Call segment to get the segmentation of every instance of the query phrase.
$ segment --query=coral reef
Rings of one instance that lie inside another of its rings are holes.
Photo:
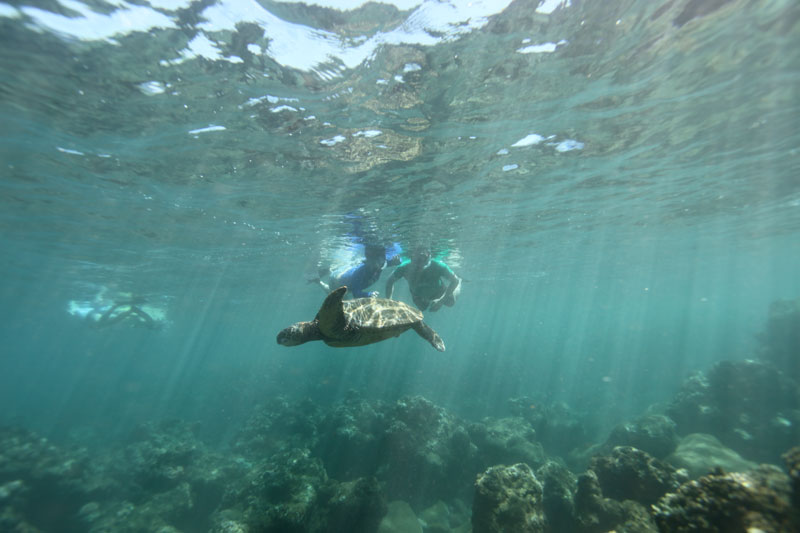
[[[83,503],[93,497],[99,497],[110,486],[94,473],[85,450],[63,450],[33,432],[16,428],[0,428],[0,531],[47,531],[56,530],[70,532],[84,530],[78,515]]]
[[[179,530],[208,530],[211,512],[218,506],[228,485],[245,474],[246,464],[210,450],[196,437],[193,425],[176,421],[169,421],[158,424],[143,424],[136,428],[121,449],[115,450],[98,462],[124,488],[114,492],[114,498],[88,501],[81,509],[81,516],[89,531],[136,531],[172,528]]]
[[[576,477],[559,457],[546,453],[538,432],[566,426],[546,423],[543,414],[495,418],[468,423],[420,396],[403,397],[392,403],[364,399],[350,392],[341,402],[322,408],[306,400],[271,399],[256,408],[226,450],[212,450],[196,436],[197,426],[179,421],[142,424],[125,441],[91,453],[84,447],[60,447],[26,430],[0,428],[0,530],[85,532],[204,531],[219,533],[352,531],[357,532],[423,531],[427,533],[499,531],[649,532],[662,531],[745,531],[745,527],[779,530],[797,526],[800,506],[800,447],[784,453],[789,476],[769,465],[754,467],[710,434],[689,434],[676,444],[675,424],[664,415],[647,415],[613,429],[607,441],[584,451],[586,471]],[[755,431],[753,439],[766,447],[770,425],[748,418],[764,411],[772,417],[781,402],[792,402],[791,381],[761,362],[716,364],[706,375],[694,376],[670,406],[679,430],[710,420],[709,428],[725,432],[724,422],[737,413],[740,427]],[[671,453],[666,462],[646,452]],[[745,398],[732,399],[731,382]],[[777,444],[769,442],[769,456],[774,456]],[[686,472],[698,479],[689,483]]]
[[[761,362],[748,360],[718,362],[706,372],[699,372],[688,379],[667,409],[667,414],[676,422],[678,433],[682,435],[693,433],[710,433],[720,440],[724,445],[733,449],[747,459],[763,462],[778,462],[780,454],[800,440],[800,390],[796,382],[771,366]]]
[[[654,507],[654,516],[660,530],[678,533],[701,531],[712,533],[743,533],[755,531],[771,532],[798,531],[800,524],[796,520],[790,497],[791,489],[788,476],[775,466],[762,465],[746,473],[727,473],[720,471],[682,485],[678,490],[663,497]]]
[[[775,300],[770,306],[767,320],[763,331],[758,335],[761,345],[760,358],[770,363],[790,376],[800,376],[800,336],[800,299],[794,300]]]
[[[549,531],[574,531],[576,527],[574,496],[577,488],[577,478],[570,470],[560,463],[550,460],[536,471],[535,475],[542,485],[543,489],[543,507]]]
[[[633,500],[647,506],[657,501],[661,496],[670,491],[676,489],[685,478],[678,475],[673,467],[657,459],[638,449],[630,447],[616,447],[610,455],[595,456],[591,461],[590,469],[595,472],[604,496],[621,501],[626,500]]]
[[[546,457],[543,447],[536,439],[536,433],[527,421],[519,416],[514,418],[485,419],[479,424],[471,424],[468,429],[472,441],[477,447],[479,451],[478,459],[480,463],[479,468],[483,469],[498,464],[509,464],[524,463],[534,469],[546,462]]]
[[[384,493],[375,478],[361,478],[348,482],[339,482],[329,479],[320,460],[312,455],[308,449],[294,449],[273,455],[271,459],[253,469],[238,483],[233,483],[225,495],[220,510],[214,515],[215,530],[223,530],[234,525],[248,531],[272,532],[361,531],[375,531],[387,508]]]
[[[575,507],[577,528],[574,530],[583,533],[598,533],[612,531],[635,533],[655,533],[657,530],[646,508],[634,501],[628,501],[620,502],[603,496],[602,490],[597,476],[593,470],[589,470],[578,477],[578,487],[575,496]]]
[[[676,449],[679,439],[675,427],[675,422],[665,415],[652,414],[641,417],[631,422],[619,424],[613,429],[606,442],[606,448],[610,450],[617,446],[630,446],[646,452],[656,458],[663,459]]]
[[[543,507],[543,489],[528,465],[520,463],[512,466],[496,466],[490,468],[478,476],[475,485],[472,520],[473,533],[494,533],[506,531],[525,533],[540,533],[545,531],[545,521]]]
[[[383,404],[377,402],[371,403],[359,398],[351,392],[344,401],[334,406],[323,416],[319,426],[319,439],[315,451],[323,460],[330,475],[338,479],[351,479],[361,476],[374,474],[380,464],[381,441],[387,425]]]
[[[792,499],[793,517],[794,523],[800,525],[800,447],[794,447],[784,454],[782,457],[789,473],[792,485]]]
[[[236,436],[232,446],[234,451],[248,458],[258,458],[282,450],[300,447],[312,447],[317,441],[317,432],[316,421],[319,415],[318,407],[313,403],[307,400],[297,402],[291,401],[283,397],[268,400],[256,408]]]
[[[388,494],[393,498],[406,500],[414,507],[433,501],[458,496],[458,492],[469,486],[469,481],[473,476],[476,450],[461,422],[451,414],[421,396],[402,398],[389,408],[386,417],[390,421],[385,432],[381,453],[384,459],[377,477],[386,482]]]
[[[527,397],[509,399],[509,406],[513,415],[525,418],[535,431],[537,439],[548,452],[557,455],[565,455],[571,450],[585,446],[596,432],[595,424],[592,420],[581,416],[563,402],[540,402]]]

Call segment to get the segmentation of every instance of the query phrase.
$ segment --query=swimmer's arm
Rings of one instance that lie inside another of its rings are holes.
[[[400,269],[401,268],[397,268],[387,280],[385,288],[385,296],[388,300],[392,298],[393,291],[393,287],[395,282],[402,277],[402,273]]]

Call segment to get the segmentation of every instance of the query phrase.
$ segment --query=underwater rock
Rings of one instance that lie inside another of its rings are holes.
[[[509,531],[524,533],[537,533],[545,531],[545,522],[542,498],[543,494],[541,485],[528,465],[522,463],[511,466],[495,466],[478,475],[475,485],[472,513],[473,533],[495,533]]]
[[[267,401],[257,407],[233,440],[233,450],[251,460],[258,460],[281,450],[306,447],[313,448],[318,438],[316,423],[320,416],[318,407],[312,402],[308,400],[293,402],[281,396]]]
[[[781,532],[797,531],[800,526],[793,512],[789,477],[778,468],[770,465],[761,465],[756,469],[743,473],[727,473],[720,471],[683,484],[676,492],[665,495],[653,508],[654,519],[661,530],[677,533],[702,531],[712,533]]]
[[[657,459],[638,449],[630,447],[616,447],[610,455],[595,456],[591,461],[590,468],[597,476],[602,492],[605,497],[620,501],[627,500],[632,500],[647,506],[654,503],[662,496],[668,492],[675,490],[686,478],[677,474],[673,467]]]
[[[766,323],[764,329],[758,336],[761,346],[759,358],[770,363],[787,375],[797,378],[800,374],[800,327],[800,299],[794,300],[777,300],[771,303]]]
[[[512,413],[527,420],[536,433],[536,438],[549,453],[565,457],[572,449],[585,447],[595,432],[594,422],[581,416],[569,406],[562,402],[538,402],[528,397],[510,398],[509,405]]]
[[[399,500],[388,503],[388,512],[383,518],[378,529],[378,533],[422,533],[423,529],[412,508],[406,501]]]
[[[484,469],[492,465],[524,463],[535,469],[546,461],[546,456],[541,444],[536,441],[536,432],[526,420],[520,417],[495,419],[485,418],[481,424],[471,424],[468,429],[472,441],[478,448],[479,468]]]
[[[389,408],[387,414],[387,428],[383,437],[381,453],[384,461],[379,470],[378,477],[386,482],[387,492],[391,498],[400,498],[414,506],[422,507],[440,499],[449,499],[467,491],[476,470],[475,465],[476,450],[461,422],[451,414],[422,397],[403,397]]]
[[[695,479],[708,473],[715,468],[720,468],[730,472],[736,472],[747,471],[757,467],[757,464],[746,460],[733,450],[724,446],[714,435],[698,433],[688,435],[682,439],[675,452],[664,460],[676,468],[685,468],[690,478]]]
[[[783,459],[789,473],[792,485],[792,504],[795,511],[795,522],[800,524],[800,446],[791,449],[782,456]]]
[[[676,425],[668,416],[656,414],[643,416],[631,422],[619,424],[613,429],[606,442],[607,449],[612,449],[617,446],[630,446],[646,452],[656,458],[663,459],[676,449],[679,439],[675,429]]]
[[[450,521],[450,512],[448,507],[443,501],[439,500],[433,505],[422,511],[419,518],[425,526],[425,533],[450,533],[451,528]]]
[[[451,533],[462,530],[466,531],[470,531],[470,509],[459,500],[453,500],[450,505],[440,500],[433,505],[423,510],[419,515],[419,520],[423,526],[425,533]]]
[[[386,510],[386,503],[383,490],[375,478],[361,478],[344,483],[329,479],[320,459],[313,456],[308,449],[293,449],[273,455],[269,460],[253,466],[252,470],[236,484],[232,484],[226,493],[220,510],[214,514],[212,531],[225,531],[243,527],[246,531],[271,532],[375,531]]]
[[[574,531],[576,527],[574,501],[574,496],[577,486],[577,478],[570,470],[563,465],[555,461],[548,461],[535,472],[536,477],[543,486],[543,506],[549,531]]]
[[[314,452],[321,457],[330,476],[342,480],[368,475],[374,475],[380,463],[382,434],[386,431],[386,418],[381,404],[374,405],[351,394],[346,400],[336,406],[324,415],[319,425],[319,440]]]
[[[380,523],[388,508],[385,495],[378,482],[373,476],[368,478],[361,478],[345,483],[333,483],[330,489],[330,495],[325,506],[327,510],[326,531],[373,532],[377,530]]]
[[[744,458],[757,461],[775,463],[782,452],[800,441],[800,390],[797,383],[771,366],[757,361],[720,361],[707,371],[695,374],[686,381],[667,409],[667,414],[676,422],[678,433],[684,435],[692,433],[711,433],[725,445],[740,453]]]
[[[577,526],[574,530],[583,533],[602,533],[610,531],[633,533],[657,533],[657,528],[646,508],[637,502],[629,500],[621,502],[604,497],[598,478],[593,470],[589,470],[578,477],[578,486],[575,497],[575,514]]]
[[[195,425],[177,421],[167,421],[159,423],[145,423],[136,428],[123,448],[112,452],[104,460],[106,473],[117,480],[123,488],[113,492],[110,498],[95,500],[84,506],[80,515],[86,531],[125,531],[208,530],[213,512],[222,500],[226,487],[233,481],[244,477],[247,465],[230,457],[211,452],[194,434]]]
[[[120,460],[128,474],[132,474],[137,485],[143,492],[154,493],[170,490],[185,480],[190,466],[201,453],[201,445],[195,437],[191,425],[183,423],[171,421],[158,424],[147,423],[140,425],[132,432],[129,443],[123,451],[123,456]]]
[[[81,508],[94,497],[98,497],[116,485],[97,473],[89,458],[85,449],[68,450],[57,446],[33,432],[19,428],[5,427],[0,429],[0,531],[80,531],[84,530],[78,515]]]

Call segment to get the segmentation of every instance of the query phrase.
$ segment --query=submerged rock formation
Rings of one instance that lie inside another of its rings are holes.
[[[701,433],[694,433],[682,438],[677,448],[665,461],[676,468],[686,469],[689,477],[695,479],[712,471],[717,468],[721,468],[726,471],[742,472],[755,468],[758,464],[746,460],[733,450],[724,446],[717,438],[712,435]]]
[[[473,533],[495,533],[512,531],[522,533],[541,533],[545,531],[545,521],[543,509],[542,487],[528,465],[522,463],[511,466],[496,466],[490,468],[478,476],[475,485],[472,520]]]
[[[663,497],[654,507],[654,517],[661,530],[677,533],[702,531],[710,533],[743,533],[755,531],[772,532],[783,532],[798,531],[799,524],[791,500],[791,487],[789,477],[775,466],[762,465],[756,469],[743,473],[727,473],[720,471],[683,484],[678,490]]]
[[[709,433],[719,439],[724,445],[733,449],[747,459],[762,462],[778,463],[781,454],[800,440],[800,389],[795,381],[770,365],[756,361],[724,361],[716,363],[707,372],[698,372],[686,381],[667,409],[667,414],[676,422],[678,434]]]

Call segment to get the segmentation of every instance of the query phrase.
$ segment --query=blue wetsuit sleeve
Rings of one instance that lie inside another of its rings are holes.
[[[359,266],[352,268],[345,272],[337,278],[341,285],[346,285],[354,297],[361,298],[369,296],[364,290],[365,286],[366,267],[363,265],[359,265]]]

